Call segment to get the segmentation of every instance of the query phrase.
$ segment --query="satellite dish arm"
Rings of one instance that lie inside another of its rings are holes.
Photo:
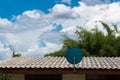
[[[72,72],[76,72],[75,67],[75,57],[73,57],[73,64],[74,62],[73,67],[74,71]]]

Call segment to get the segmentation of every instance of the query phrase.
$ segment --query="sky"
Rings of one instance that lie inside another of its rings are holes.
[[[24,56],[37,57],[42,57],[47,53],[53,52],[57,50],[61,49],[62,45],[63,45],[62,41],[64,40],[64,35],[66,35],[72,39],[77,40],[77,37],[74,32],[77,30],[77,26],[83,26],[89,30],[93,28],[96,24],[100,30],[104,30],[100,23],[96,23],[96,21],[102,21],[110,25],[112,23],[117,24],[119,30],[120,28],[120,1],[118,0],[1,0],[0,3],[0,60],[4,60],[8,59],[12,57],[11,46],[14,46],[17,53],[21,53],[23,57]]]

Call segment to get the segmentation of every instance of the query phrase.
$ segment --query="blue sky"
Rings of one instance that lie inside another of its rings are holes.
[[[0,17],[4,18],[8,18],[11,19],[14,15],[18,15],[22,13],[27,10],[39,9],[40,10],[46,13],[48,13],[50,8],[52,8],[55,4],[59,4],[63,3],[67,5],[72,7],[77,6],[78,6],[78,1],[81,1],[79,0],[73,0],[69,1],[72,3],[70,4],[66,2],[70,0],[63,0],[63,2],[60,0],[1,0],[0,3]],[[118,0],[99,0],[104,3],[110,2],[108,3],[120,1]],[[87,3],[88,5],[89,3],[89,0],[83,0],[82,1]],[[98,5],[97,1],[96,2]],[[91,0],[90,1],[93,2]],[[88,1],[88,3],[86,2]]]
[[[63,45],[62,42],[64,39],[63,35],[66,35],[71,38],[75,40],[77,39],[77,36],[73,33],[77,30],[77,26],[83,26],[88,29],[92,29],[95,25],[99,25],[99,29],[103,30],[103,29],[99,23],[96,23],[96,21],[103,21],[109,24],[113,23],[117,25],[120,30],[120,18],[117,16],[120,16],[120,1],[118,0],[1,0],[0,3],[0,60],[3,60],[8,59],[12,57],[12,53],[10,49],[13,44],[17,53],[21,53],[23,57],[24,56],[28,56],[39,57],[45,56],[43,55],[47,53],[53,52],[60,49]]]
[[[0,17],[7,18],[5,17],[10,18],[12,18],[12,16],[21,14],[22,13],[27,10],[39,9],[40,10],[46,13],[50,12],[49,11],[48,9],[52,8],[55,4],[61,3],[65,3],[63,2],[62,2],[59,0],[1,0],[0,3]],[[74,6],[78,4],[78,0],[74,0],[73,4],[71,5],[75,5]]]

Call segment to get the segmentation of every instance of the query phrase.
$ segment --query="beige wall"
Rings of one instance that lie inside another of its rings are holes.
[[[62,80],[85,80],[85,75],[83,74],[62,74]],[[25,75],[23,74],[11,74],[13,80],[25,80]]]
[[[13,80],[26,80],[23,78],[25,78],[24,74],[11,74]]]
[[[62,80],[85,80],[85,75],[83,74],[63,74],[62,76]]]

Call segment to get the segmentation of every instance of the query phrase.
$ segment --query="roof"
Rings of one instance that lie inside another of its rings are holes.
[[[30,68],[32,68],[39,69],[37,68],[44,69],[42,68],[46,69],[50,69],[48,68],[53,69],[53,68],[60,69],[66,68],[64,69],[73,68],[73,65],[67,62],[67,60],[63,57],[45,57],[41,58],[25,57],[14,57],[16,58],[12,58],[12,59],[1,62],[0,63],[0,69],[9,68],[7,69],[12,68],[26,68],[24,69]],[[75,65],[77,69],[114,69],[112,70],[116,69],[118,70],[119,69],[120,71],[120,57],[83,57],[82,61],[79,64]]]

